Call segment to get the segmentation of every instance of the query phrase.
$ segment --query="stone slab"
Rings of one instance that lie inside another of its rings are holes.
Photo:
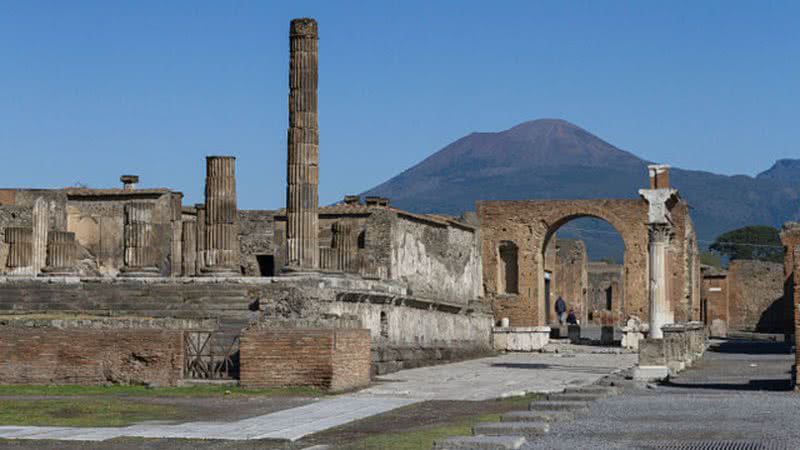
[[[547,394],[547,400],[554,401],[570,401],[589,402],[601,399],[606,397],[606,395],[598,393],[599,394],[589,393],[557,393],[553,394]]]
[[[637,366],[633,372],[633,379],[639,381],[659,381],[667,379],[670,373],[668,366]]]
[[[501,421],[506,422],[555,422],[573,419],[576,415],[571,411],[512,411],[501,416]]]
[[[473,428],[473,435],[480,435],[503,436],[513,435],[517,436],[534,437],[544,435],[550,431],[550,425],[546,422],[523,421],[521,422],[488,422],[476,424]]]
[[[566,401],[534,401],[529,404],[529,410],[532,411],[584,411],[588,409],[588,403],[584,402]]]
[[[469,437],[453,437],[441,440],[435,441],[433,449],[437,450],[511,450],[520,449],[527,441],[523,436],[471,436]]]

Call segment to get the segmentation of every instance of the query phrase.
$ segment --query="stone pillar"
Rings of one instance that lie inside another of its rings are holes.
[[[48,226],[49,222],[47,201],[40,197],[34,201],[32,213],[32,257],[31,262],[32,272],[35,276],[45,267],[47,255],[48,231]]]
[[[348,272],[353,271],[353,263],[355,256],[355,244],[353,234],[353,229],[352,224],[341,222],[337,222],[333,224],[333,235],[332,246],[335,250],[337,262],[336,266],[337,270]]]
[[[7,261],[8,275],[33,275],[32,265],[33,261],[32,250],[32,228],[9,227],[5,229],[5,241],[9,246],[9,251]]]
[[[62,231],[50,231],[48,235],[47,258],[47,266],[43,270],[43,274],[49,276],[72,276],[76,275],[77,270],[76,266],[77,252],[75,233]]]
[[[649,229],[649,300],[650,313],[649,322],[650,338],[663,338],[662,327],[672,321],[670,312],[667,288],[667,253],[671,241],[672,227],[666,224],[650,224]]]
[[[171,276],[180,276],[183,271],[183,240],[182,236],[183,232],[182,211],[182,194],[178,193],[172,193],[170,199],[171,214],[170,221],[172,232],[170,255],[170,272]]]
[[[239,262],[238,215],[235,184],[235,157],[229,156],[208,156],[207,161],[207,171],[205,197],[205,265],[202,274],[208,276],[235,276],[240,275]]]
[[[673,231],[670,210],[679,199],[677,191],[669,187],[669,166],[661,165],[649,165],[649,172],[651,189],[640,189],[639,194],[648,202],[649,260],[649,326],[650,338],[662,338],[662,326],[673,321],[673,315],[670,303],[668,285],[668,251]]]
[[[197,226],[195,221],[184,221],[182,224],[182,271],[181,269],[182,276],[187,277],[196,275],[197,267],[197,243],[196,234]]]
[[[157,256],[154,240],[153,226],[154,204],[146,202],[134,202],[125,204],[124,249],[124,266],[121,270],[120,276],[135,277],[150,277],[159,276]]]
[[[196,214],[196,234],[195,232],[196,240],[196,265],[195,274],[201,274],[205,266],[205,248],[206,212],[204,204],[195,204]]]
[[[304,18],[291,20],[290,28],[289,118],[288,139],[287,198],[287,268],[291,270],[314,270],[319,267],[318,218],[318,177],[319,139],[317,105],[318,59],[318,30],[316,20]]]

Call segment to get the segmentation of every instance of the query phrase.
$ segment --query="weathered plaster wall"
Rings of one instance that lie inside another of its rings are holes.
[[[238,211],[239,219],[240,263],[244,276],[261,276],[257,255],[269,255],[273,257],[275,270],[279,269],[283,264],[283,259],[277,249],[275,241],[274,211],[260,210],[242,210]]]
[[[450,226],[435,226],[397,214],[391,230],[391,254],[389,278],[406,283],[410,292],[417,296],[440,299],[464,304],[480,296],[481,266],[477,232]]]

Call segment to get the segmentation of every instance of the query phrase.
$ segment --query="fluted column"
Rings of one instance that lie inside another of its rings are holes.
[[[205,262],[204,275],[215,276],[233,276],[240,275],[239,264],[238,216],[235,182],[235,157],[229,156],[208,156],[207,161],[207,171],[205,197]]]
[[[32,228],[12,227],[5,228],[5,241],[9,246],[9,251],[6,265],[8,269],[7,273],[11,275],[33,275],[32,232]]]
[[[42,270],[43,275],[52,276],[62,276],[75,275],[77,271],[76,263],[77,257],[77,250],[75,237],[75,233],[62,231],[51,231],[48,233],[47,256],[47,266]]]
[[[195,274],[200,274],[205,266],[205,248],[206,212],[204,204],[195,204],[196,214],[196,220],[195,224],[196,230],[196,265]]]
[[[154,203],[144,202],[130,202],[125,205],[124,247],[124,261],[125,265],[121,270],[120,276],[138,277],[159,276],[157,256],[154,239],[153,224]]]
[[[196,230],[196,222],[192,221],[184,221],[182,224],[182,276],[195,276],[197,268],[197,253]]]
[[[667,224],[650,224],[649,229],[649,261],[650,267],[649,280],[650,314],[649,321],[651,338],[663,338],[662,327],[668,323],[672,322],[669,305],[667,285],[667,257],[672,235],[672,227]]]
[[[47,254],[48,232],[48,208],[47,201],[40,197],[35,200],[32,211],[32,235],[31,239],[32,249],[32,259],[31,261],[32,271],[34,275],[38,274],[45,267]]]
[[[318,219],[318,179],[319,139],[317,105],[318,65],[318,29],[315,19],[304,18],[291,20],[290,28],[289,112],[287,186],[287,268],[298,270],[313,270],[319,268]]]
[[[353,228],[351,224],[340,222],[333,223],[333,238],[332,245],[335,251],[337,259],[337,269],[345,272],[349,272],[353,270],[353,263],[355,252],[355,244],[353,234]]]

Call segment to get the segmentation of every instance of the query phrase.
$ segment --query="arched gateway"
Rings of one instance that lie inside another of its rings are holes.
[[[662,296],[663,312],[659,322],[688,321],[699,318],[699,260],[695,235],[687,205],[668,184],[665,166],[651,166],[651,188],[640,190],[640,199],[477,201],[476,208],[481,225],[484,288],[486,298],[491,302],[496,319],[508,317],[512,326],[545,325],[545,284],[543,252],[554,233],[565,223],[577,218],[588,217],[604,220],[613,226],[624,240],[624,303],[614,311],[618,324],[634,314],[644,320],[650,320],[651,302]],[[653,273],[650,269],[653,255],[657,258]],[[510,268],[516,272],[516,280],[510,280]],[[659,250],[659,242],[666,245],[664,253]],[[507,251],[510,247],[516,250],[513,254]],[[514,290],[506,289],[513,284]]]

